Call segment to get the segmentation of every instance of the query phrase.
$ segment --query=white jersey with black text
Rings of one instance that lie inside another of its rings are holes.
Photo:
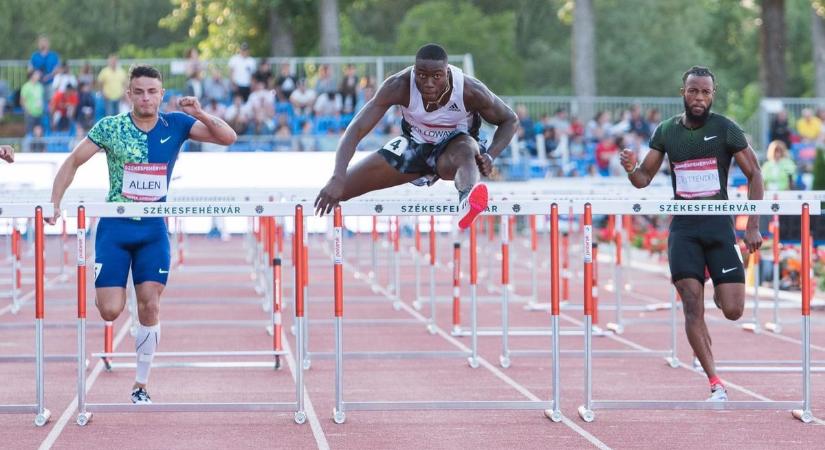
[[[468,112],[465,107],[463,98],[464,86],[464,75],[461,69],[452,65],[448,65],[451,78],[452,91],[449,100],[440,108],[431,112],[426,111],[424,102],[415,82],[415,69],[411,68],[409,105],[401,108],[403,118],[402,127],[404,134],[417,143],[423,143],[436,144],[456,132],[465,132],[471,135],[477,134],[477,130],[480,123],[477,113]]]

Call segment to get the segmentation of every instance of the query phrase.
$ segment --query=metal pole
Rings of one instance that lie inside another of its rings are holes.
[[[676,368],[680,365],[677,355],[677,321],[676,317],[677,303],[677,294],[675,286],[672,288],[670,313],[671,331],[671,356],[666,359],[671,368]]]
[[[303,210],[301,205],[297,205],[295,209],[294,226],[294,240],[296,260],[294,288],[295,300],[295,319],[297,324],[296,337],[297,358],[296,377],[296,394],[297,410],[295,414],[296,423],[300,420],[301,414],[305,416],[304,407],[304,379],[305,361],[307,361],[305,338],[306,338],[305,301],[305,292],[303,288],[305,281],[305,273],[302,266],[304,259],[304,252],[306,248],[304,245],[304,223]]]
[[[303,233],[302,240],[301,263],[303,272],[301,289],[303,290],[302,302],[307,302],[308,295],[309,267],[308,232],[306,224],[306,219],[301,215]],[[307,370],[311,367],[311,362],[309,348],[309,329],[308,308],[304,308],[302,321],[305,323],[302,325],[304,335],[303,342],[304,369]]]
[[[461,246],[460,242],[454,242],[453,263],[453,325],[452,335],[459,335],[461,332],[460,293],[460,287],[461,267],[460,260]]]
[[[793,415],[805,423],[812,421],[813,417],[811,410],[811,367],[810,344],[810,306],[812,281],[811,272],[811,247],[809,207],[807,203],[802,207],[801,228],[802,266],[801,282],[802,294],[802,342],[803,346],[802,353],[803,364],[802,368],[803,410],[793,411]]]
[[[471,315],[471,355],[469,358],[469,364],[471,368],[477,368],[479,365],[478,351],[477,302],[477,283],[478,279],[477,272],[477,232],[475,222],[470,225],[470,241],[469,250],[470,272]]]
[[[35,426],[44,426],[48,421],[51,413],[44,407],[44,338],[43,334],[44,308],[44,230],[42,209],[39,205],[35,211],[34,225],[35,229],[35,292],[36,308],[35,315],[36,377],[37,414],[35,418]]]
[[[551,269],[550,273],[551,305],[552,349],[552,375],[553,409],[545,411],[545,415],[553,421],[558,422],[563,418],[560,409],[560,370],[559,357],[560,353],[559,332],[559,318],[560,310],[559,287],[560,272],[559,261],[559,226],[558,205],[554,202],[551,206],[550,231]]]
[[[282,284],[281,279],[282,275],[281,258],[273,258],[272,262],[273,270],[273,282],[272,313],[271,317],[272,321],[273,337],[273,350],[278,351],[282,351]],[[281,366],[280,355],[275,355],[275,369],[280,369]]]
[[[780,235],[779,216],[774,214],[772,223],[773,229],[773,249],[772,247],[773,261],[772,267],[773,273],[772,281],[773,293],[773,321],[766,324],[765,327],[775,333],[781,333],[782,328],[780,323],[779,310],[780,265],[780,249],[781,251]]]
[[[430,317],[427,329],[432,334],[436,334],[436,299],[435,288],[436,266],[436,241],[435,220],[435,216],[430,216],[430,241],[429,239],[430,254]]]
[[[537,224],[536,225],[537,220],[535,215],[531,215],[529,218],[531,238],[531,298],[528,305],[536,305],[538,302],[538,264],[537,251],[538,247]]]
[[[413,303],[414,309],[419,310],[421,309],[421,261],[423,256],[421,250],[420,222],[419,217],[415,217],[415,270],[415,295]]]
[[[586,203],[584,213],[583,228],[584,276],[584,313],[585,319],[584,328],[584,362],[585,374],[584,378],[585,402],[578,410],[580,417],[587,422],[591,422],[594,418],[594,413],[592,409],[592,333],[593,293],[593,266],[594,260],[592,250],[592,208],[590,203]]]
[[[81,205],[78,209],[77,222],[77,308],[78,327],[77,332],[78,351],[77,364],[78,414],[76,420],[78,425],[83,426],[87,424],[91,418],[91,413],[86,410],[86,381],[85,376],[86,360],[86,306],[87,302],[86,291],[86,225],[85,208]],[[105,345],[106,351],[111,352],[110,348]]]
[[[392,237],[393,247],[394,284],[394,290],[395,300],[393,303],[393,308],[398,312],[401,308],[401,283],[400,260],[400,227],[399,218],[397,215],[394,220],[395,226]]]
[[[343,400],[343,282],[343,244],[342,215],[340,206],[336,206],[334,210],[334,303],[335,361],[335,407],[333,417],[335,423],[342,424],[345,420],[345,414]]]
[[[502,258],[501,269],[502,297],[501,306],[502,328],[502,351],[499,359],[501,367],[506,368],[510,366],[509,335],[509,293],[510,289],[509,274],[509,241],[510,217],[506,215],[501,215],[501,230],[500,228]]]

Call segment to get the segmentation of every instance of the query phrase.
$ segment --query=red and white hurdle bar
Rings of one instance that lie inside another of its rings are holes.
[[[303,258],[303,209],[302,205],[245,202],[233,203],[155,203],[151,204],[131,203],[120,204],[106,203],[77,205],[78,239],[77,291],[78,301],[78,379],[77,383],[78,407],[77,423],[82,426],[88,424],[94,412],[258,412],[293,411],[295,423],[304,423],[307,417],[304,407],[303,351],[304,307],[304,290],[295,289],[295,322],[298,330],[296,343],[295,392],[296,398],[294,402],[220,403],[161,403],[137,406],[126,403],[100,403],[94,404],[86,402],[85,352],[86,342],[86,249],[85,236],[87,215],[97,217],[196,217],[213,216],[256,217],[292,216],[295,220],[298,259]],[[159,352],[154,356],[185,357],[216,356],[279,356],[288,354],[282,351],[229,351],[225,352]],[[295,270],[295,286],[304,286],[304,271]],[[106,358],[134,356],[134,354],[105,353],[92,355]],[[277,339],[272,344],[278,346]],[[281,272],[273,271],[276,276]]]
[[[35,238],[35,388],[35,403],[19,405],[0,405],[0,413],[35,413],[34,423],[37,427],[43,426],[49,421],[51,414],[49,410],[45,408],[44,399],[44,319],[45,315],[44,296],[45,279],[44,248],[44,228],[43,217],[52,217],[54,213],[52,205],[7,204],[0,206],[0,218],[29,218],[34,220]]]

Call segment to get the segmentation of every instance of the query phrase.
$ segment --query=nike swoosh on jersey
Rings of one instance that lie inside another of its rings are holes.
[[[717,137],[716,135],[712,136],[709,136],[711,137],[705,136],[703,137],[704,141],[708,141],[713,139]]]
[[[160,143],[162,144],[169,140],[171,137],[172,136],[168,136],[168,137],[160,139]]]
[[[722,272],[724,274],[725,274],[732,271],[736,269],[736,267],[733,268],[728,269],[724,269],[723,267]]]
[[[158,272],[160,274],[167,274],[170,272],[167,270],[159,269]]]

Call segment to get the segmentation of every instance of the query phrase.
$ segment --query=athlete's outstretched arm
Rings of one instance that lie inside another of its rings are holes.
[[[189,137],[194,140],[202,142],[208,142],[226,146],[233,144],[237,140],[237,135],[233,129],[223,120],[207,113],[202,109],[198,99],[195,97],[183,97],[178,100],[178,104],[183,112],[192,116],[198,120],[193,125],[189,133]]]
[[[375,127],[391,106],[404,104],[403,99],[408,89],[409,79],[399,75],[394,75],[383,83],[372,99],[366,103],[347,127],[337,147],[334,171],[329,181],[316,197],[315,204],[316,214],[321,215],[335,207],[343,196],[347,168],[359,142]]]
[[[478,80],[470,77],[465,77],[465,83],[464,96],[465,106],[468,111],[477,111],[485,121],[497,127],[487,152],[489,158],[478,155],[477,160],[482,174],[488,176],[492,169],[492,160],[498,156],[511,141],[519,126],[519,121],[517,116],[510,107]]]
[[[0,145],[0,159],[7,161],[9,163],[14,163],[14,148],[9,145]]]
[[[73,150],[63,163],[58,171],[54,181],[51,196],[51,201],[54,206],[54,216],[49,218],[45,218],[45,221],[51,225],[55,224],[57,219],[60,215],[60,205],[64,194],[72,182],[78,168],[85,163],[100,150],[100,147],[88,138],[84,138]]]
[[[751,147],[750,146],[733,154],[737,164],[748,180],[748,199],[753,200],[762,200],[764,195],[764,185],[760,167],[755,154]],[[751,254],[761,247],[762,239],[759,229],[759,216],[755,215],[749,215],[747,225],[744,237],[744,241]]]
[[[642,163],[637,167],[637,158],[634,152],[629,149],[625,149],[620,152],[620,160],[621,164],[627,173],[632,185],[637,188],[643,188],[649,185],[655,175],[659,170],[664,159],[664,153],[656,150],[650,149]]]

